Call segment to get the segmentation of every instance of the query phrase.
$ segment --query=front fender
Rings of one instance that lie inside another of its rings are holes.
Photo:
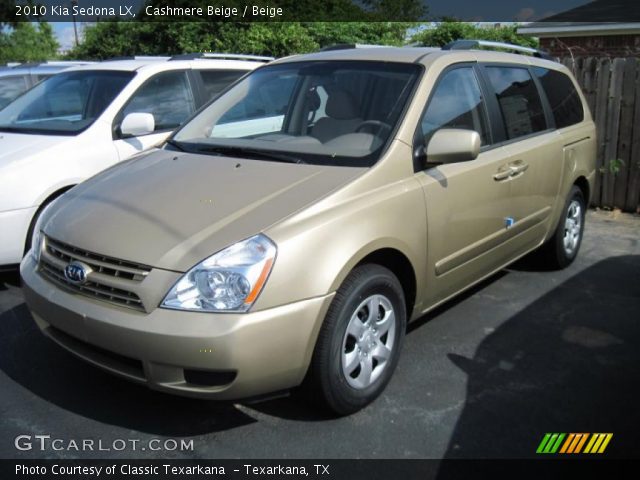
[[[278,255],[266,287],[254,308],[268,308],[306,298],[327,295],[337,290],[351,270],[366,256],[380,249],[393,249],[403,254],[413,266],[418,293],[423,290],[426,268],[426,218],[423,192],[418,182],[411,177],[404,180],[372,190],[362,195],[351,197],[337,203],[327,199],[313,209],[313,213],[302,212],[269,229],[265,233],[277,243]]]

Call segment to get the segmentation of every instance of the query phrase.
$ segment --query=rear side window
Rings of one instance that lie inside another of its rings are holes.
[[[452,128],[474,130],[479,133],[482,145],[488,144],[488,133],[484,105],[479,85],[472,67],[461,67],[449,71],[439,80],[425,113],[421,121],[421,131],[426,144],[435,131],[441,128]]]
[[[545,116],[540,97],[532,77],[527,69],[515,67],[487,67],[486,71],[491,85],[494,91],[501,111],[504,128],[508,139],[512,139],[542,131],[547,128]]]
[[[539,80],[544,90],[550,105],[557,128],[562,128],[582,122],[584,118],[584,112],[582,103],[579,95],[571,79],[566,75],[560,72],[539,67],[534,67],[534,73]]]
[[[21,76],[9,76],[0,78],[0,109],[8,104],[27,89],[28,87],[25,77]]]
[[[186,72],[182,71],[172,71],[156,75],[146,82],[134,95],[124,109],[122,118],[131,113],[150,113],[154,116],[155,124],[155,131],[174,129],[187,119],[195,110],[195,103]]]
[[[199,71],[204,87],[207,101],[220,93],[223,89],[246,73],[245,71],[219,70],[201,70]]]
[[[34,84],[35,85],[48,78],[52,76],[52,74],[44,73],[40,73],[42,74],[32,74],[33,85]]]

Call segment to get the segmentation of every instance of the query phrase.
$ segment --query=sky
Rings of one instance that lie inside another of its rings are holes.
[[[589,0],[455,0],[426,0],[430,16],[440,17],[445,15],[468,19],[479,22],[484,21],[492,22],[497,21],[518,21],[522,22],[533,21],[588,3]],[[69,22],[54,22],[53,26],[62,50],[66,50],[73,46],[74,41],[73,24]],[[82,27],[80,24],[79,29],[79,35]]]
[[[74,33],[73,24],[69,22],[55,22],[52,23],[55,35],[60,45],[60,50],[67,50],[74,45]],[[79,35],[82,32],[78,31]]]

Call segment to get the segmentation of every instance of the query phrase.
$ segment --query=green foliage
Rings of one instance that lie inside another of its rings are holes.
[[[472,23],[452,21],[447,21],[438,24],[431,28],[425,29],[417,33],[412,37],[412,41],[427,46],[441,47],[455,40],[462,39],[472,39],[496,41],[536,48],[538,47],[538,41],[534,38],[517,34],[517,25],[508,25],[496,27],[488,27],[478,26]]]
[[[300,23],[256,23],[233,26],[224,23],[222,35],[205,48],[215,51],[241,53],[249,53],[279,57],[289,55],[293,53],[309,52],[317,48],[317,43],[308,34],[306,29]]]
[[[110,22],[101,22],[84,30],[84,40],[70,52],[69,57],[74,58],[103,59],[123,56],[168,54],[181,52],[181,42],[198,39],[202,42],[209,38],[209,32],[202,31],[203,24],[197,23],[168,23],[108,21]]]
[[[403,44],[407,30],[413,24],[405,22],[312,22],[304,25],[308,33],[317,44],[319,48],[340,43],[356,43],[390,45],[394,45],[398,46]]]
[[[0,63],[13,62],[30,62],[41,61],[55,58],[57,54],[58,44],[55,38],[51,25],[47,23],[40,23],[35,26],[31,23],[27,22],[18,22],[11,29],[4,31],[0,31]]]
[[[276,57],[313,51],[326,46],[338,43],[366,43],[396,45],[402,45],[407,29],[413,24],[398,22],[188,22],[161,22],[157,21],[123,22],[101,22],[85,29],[84,40],[68,54],[69,58],[99,59],[135,55],[170,55],[189,52],[208,51],[271,55]]]
[[[134,21],[115,21],[101,22],[86,28],[83,41],[67,55],[71,58],[102,59],[120,56],[143,55],[170,55],[189,52],[208,51],[271,55],[276,57],[313,51],[326,46],[338,43],[364,43],[398,45],[404,42],[407,29],[416,24],[399,21],[424,17],[427,13],[422,0],[363,0],[359,3],[351,0],[258,0],[253,4],[281,7],[288,18],[300,19],[295,22],[282,21],[262,22],[223,22],[206,19],[202,21],[180,21],[180,17],[157,17],[145,15],[144,7]],[[173,7],[206,7],[212,3],[207,0],[154,0],[151,5],[158,8],[169,4]],[[243,8],[246,2],[238,0],[226,0],[223,6]],[[334,21],[345,18],[357,20],[352,22]]]
[[[603,166],[604,167],[600,167],[599,171],[603,174],[607,172],[615,176],[619,173],[621,168],[625,166],[624,160],[620,159],[612,159]]]

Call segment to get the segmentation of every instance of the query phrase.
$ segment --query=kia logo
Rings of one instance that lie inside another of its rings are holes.
[[[91,268],[87,265],[81,262],[73,261],[67,265],[64,269],[64,275],[66,279],[72,283],[77,284],[81,284],[86,282],[88,274],[91,272]]]

